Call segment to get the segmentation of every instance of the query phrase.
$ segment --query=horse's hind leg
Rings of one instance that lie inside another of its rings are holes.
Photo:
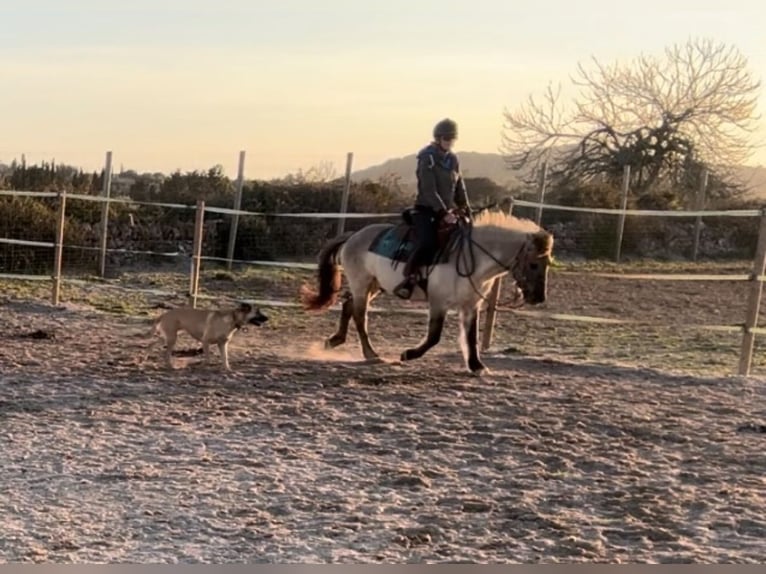
[[[352,292],[352,316],[356,325],[364,357],[368,360],[374,360],[379,358],[379,356],[372,346],[369,337],[367,330],[368,319],[367,314],[368,308],[368,304],[377,293],[379,288],[376,283],[373,281],[360,292]]]
[[[347,291],[343,296],[343,303],[339,325],[337,331],[325,341],[325,349],[332,349],[344,344],[347,340],[348,328],[353,315],[353,299],[351,293]]]
[[[469,370],[474,374],[480,374],[488,371],[479,357],[478,342],[478,323],[479,319],[478,308],[475,304],[474,306],[462,308],[460,312],[462,343],[465,359]]]
[[[421,344],[414,348],[405,350],[401,356],[401,361],[409,361],[421,358],[424,354],[439,343],[443,329],[446,316],[446,309],[438,308],[431,306],[429,310],[428,332],[426,337]]]

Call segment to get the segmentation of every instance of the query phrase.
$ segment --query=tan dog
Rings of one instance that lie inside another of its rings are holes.
[[[226,371],[230,371],[228,356],[228,345],[234,334],[241,328],[247,324],[259,326],[268,321],[267,317],[261,313],[259,309],[247,303],[240,303],[237,308],[218,310],[208,310],[188,308],[177,308],[166,312],[154,320],[151,335],[161,334],[165,340],[166,348],[165,355],[168,368],[173,368],[172,353],[176,343],[178,331],[185,331],[195,339],[201,342],[204,356],[207,363],[211,364],[210,344],[217,344],[223,361],[223,367]]]

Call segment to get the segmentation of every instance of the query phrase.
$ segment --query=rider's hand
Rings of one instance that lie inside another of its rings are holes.
[[[455,224],[457,221],[455,214],[451,212],[447,212],[444,216],[443,220],[446,224],[451,225]]]

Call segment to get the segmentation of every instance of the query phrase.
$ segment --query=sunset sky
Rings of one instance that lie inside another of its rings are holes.
[[[746,0],[644,0],[638,4],[599,0],[520,2],[505,0],[441,1],[261,0],[0,0],[0,111],[0,161],[7,163],[24,152],[30,162],[50,158],[92,169],[101,166],[106,149],[113,150],[116,165],[148,172],[206,168],[219,163],[233,176],[239,149],[247,150],[247,177],[274,177],[324,161],[334,161],[341,172],[346,152],[353,151],[359,168],[414,152],[428,141],[433,123],[446,115],[459,121],[461,132],[459,150],[497,152],[504,106],[517,107],[530,92],[542,90],[549,80],[566,80],[577,64],[593,55],[604,61],[662,50],[663,46],[695,36],[707,36],[737,45],[748,58],[755,76],[766,79],[766,3]],[[766,164],[766,152],[762,148],[751,163]],[[761,112],[766,111],[766,94],[762,97]]]

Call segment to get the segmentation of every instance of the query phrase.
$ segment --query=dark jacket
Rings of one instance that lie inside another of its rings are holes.
[[[432,143],[421,150],[417,156],[417,194],[415,205],[433,209],[438,212],[456,207],[467,207],[468,201],[464,183],[459,168],[458,158],[454,153],[441,150],[437,145]]]

